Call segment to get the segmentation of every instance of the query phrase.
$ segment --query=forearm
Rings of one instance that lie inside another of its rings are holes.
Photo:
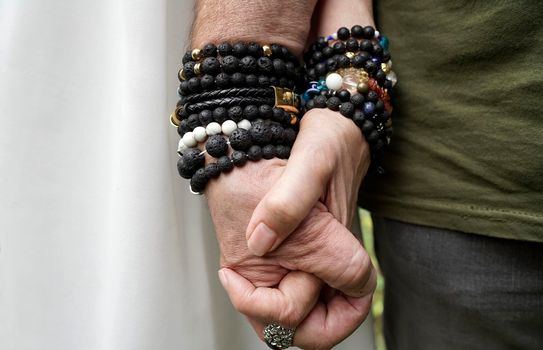
[[[312,36],[316,37],[328,35],[337,31],[338,28],[343,27],[351,28],[353,25],[374,26],[373,9],[372,0],[357,0],[353,1],[337,0],[320,0],[316,5],[312,20]]]
[[[218,0],[198,0],[196,6],[196,14],[193,27],[192,40],[192,47],[201,47],[208,42],[217,43],[227,41],[254,41],[260,43],[275,43],[283,45],[290,49],[295,55],[301,55],[309,34],[312,14],[317,1],[313,0],[292,1],[282,0],[255,0],[251,1],[245,0],[222,1]]]

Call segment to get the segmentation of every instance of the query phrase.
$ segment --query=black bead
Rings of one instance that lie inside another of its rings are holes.
[[[271,159],[275,157],[275,146],[270,144],[265,146],[262,149],[262,155],[264,159]]]
[[[228,150],[228,145],[225,139],[225,138],[220,135],[211,135],[208,139],[205,145],[205,149],[207,150],[207,153],[213,157],[218,158],[222,156],[227,155],[226,154]]]
[[[327,99],[326,96],[321,95],[317,95],[313,100],[314,104],[314,107],[319,108],[325,108],[326,106]]]
[[[344,89],[340,90],[339,89],[336,93],[336,95],[342,102],[346,102],[350,101],[351,95],[349,91]]]
[[[373,45],[371,41],[369,40],[361,40],[360,45],[360,50],[363,51],[367,51],[365,52],[371,53],[373,50]]]
[[[347,56],[343,55],[339,55],[337,59],[338,67],[339,68],[346,68],[350,66],[350,60]]]
[[[203,110],[198,114],[200,125],[206,127],[209,123],[213,122],[213,112],[209,110]]]
[[[250,56],[244,56],[240,61],[240,68],[241,72],[246,73],[255,73],[257,70],[257,65],[256,60],[254,57]]]
[[[202,52],[204,57],[213,57],[217,55],[217,48],[214,44],[210,43],[208,44],[207,44],[203,47]]]
[[[382,139],[378,139],[374,144],[372,149],[376,151],[381,149],[385,147],[385,143]]]
[[[241,121],[242,120],[244,116],[243,113],[243,108],[239,106],[233,106],[228,109],[228,114],[229,118],[236,122],[236,123]]]
[[[246,119],[250,121],[254,120],[258,118],[259,112],[258,107],[255,105],[246,105],[243,112],[245,119]]]
[[[204,169],[205,169],[205,173],[207,178],[209,178],[209,179],[218,177],[220,174],[220,169],[217,163],[211,163],[207,165],[206,165]]]
[[[365,99],[363,95],[358,93],[359,94],[353,94],[351,97],[350,101],[355,107],[360,108],[362,107],[365,101]]]
[[[339,111],[342,115],[348,118],[350,118],[353,116],[355,109],[354,105],[352,103],[348,102],[343,102],[340,106]]]
[[[244,86],[245,82],[245,75],[239,72],[235,72],[237,73],[232,74],[231,78],[231,82],[233,86],[240,87]]]
[[[382,58],[382,62],[386,63],[387,62],[391,59],[391,56],[389,51],[387,50],[383,50]]]
[[[228,56],[222,58],[222,68],[225,73],[231,74],[239,70],[239,59],[232,55],[228,55]]]
[[[371,144],[376,142],[379,138],[379,134],[376,130],[372,130],[368,135],[364,135],[366,136],[366,140]]]
[[[275,146],[275,153],[278,158],[283,159],[287,159],[289,154],[288,153],[287,146],[280,145],[276,145],[278,146]]]
[[[192,60],[192,56],[191,51],[187,51],[187,53],[186,51],[182,58],[182,63],[183,65],[188,62]]]
[[[282,122],[283,120],[283,116],[284,110],[280,108],[276,107],[273,107],[272,110],[272,120],[276,121],[277,122]]]
[[[221,70],[221,65],[219,62],[219,60],[214,57],[207,57],[202,61],[202,65],[200,67],[202,73],[207,74],[215,75],[219,73]]]
[[[231,44],[227,43],[222,43],[217,46],[218,53],[223,57],[227,56],[232,54],[232,48]]]
[[[315,51],[314,53],[313,51],[312,57],[313,61],[317,63],[323,60],[324,58],[324,56],[322,52],[320,51]]]
[[[377,43],[373,45],[373,55],[379,57],[377,58],[382,58],[383,54],[383,48]]]
[[[232,48],[232,54],[240,58],[246,56],[248,52],[247,46],[245,43],[239,42],[237,43],[235,43]]]
[[[341,103],[341,101],[338,97],[334,96],[331,96],[327,101],[327,107],[332,110],[334,111],[338,111]]]
[[[190,183],[191,190],[194,192],[203,192],[207,184],[208,180],[208,178],[205,173],[205,169],[203,168],[199,168],[194,174],[191,178]]]
[[[379,99],[379,96],[375,91],[371,90],[366,94],[366,100],[370,102],[376,103]]]
[[[280,59],[277,58],[273,60],[273,65],[275,74],[279,76],[285,75],[286,73],[286,65],[284,61]]]
[[[254,42],[252,42],[247,45],[247,53],[252,56],[256,58],[262,56],[263,52],[263,50],[261,46]]]
[[[228,156],[221,156],[217,161],[217,165],[218,165],[221,172],[226,173],[232,170],[234,166],[231,160]]]
[[[383,101],[379,100],[375,103],[375,111],[378,113],[382,113],[384,110],[384,105]],[[386,118],[385,119],[386,121]]]
[[[201,89],[200,83],[200,79],[196,77],[193,77],[188,80],[188,87],[190,92],[192,93],[196,93],[200,91]]]
[[[264,105],[259,106],[259,117],[263,119],[268,119],[272,118],[273,114],[272,107],[269,105],[264,104]]]
[[[289,80],[285,77],[281,77],[279,80],[279,86],[281,87],[285,87],[285,88],[289,86]]]
[[[349,29],[345,27],[342,27],[338,29],[337,34],[338,39],[343,40],[349,39],[350,33]]]
[[[193,172],[194,172],[199,168],[203,167],[205,162],[205,160],[204,156],[200,150],[196,148],[190,148],[186,150],[185,150],[182,157],[184,166],[185,167]]]
[[[315,108],[315,104],[313,99],[309,100],[308,100],[305,105],[305,110],[308,111],[314,108]]]
[[[366,120],[363,121],[361,129],[362,129],[364,135],[369,135],[369,133],[375,129],[374,124],[370,121],[366,119]]]
[[[377,67],[377,66],[373,61],[369,60],[367,61],[366,61],[364,65],[364,69],[370,74],[372,74],[376,71]]]
[[[320,77],[321,76],[325,76],[327,72],[327,68],[326,63],[322,62],[315,65],[315,70],[316,74]]]
[[[252,146],[251,146],[247,152],[248,159],[252,161],[257,161],[261,159],[262,159],[262,150],[260,146],[254,145]]]
[[[251,127],[250,132],[253,142],[259,145],[263,145],[267,144],[271,141],[271,137],[272,137],[270,128],[264,123],[262,122],[254,122]]]
[[[270,127],[271,132],[272,136],[272,142],[276,144],[281,144],[283,141],[284,128],[279,124],[275,123],[273,123]]]
[[[258,78],[256,75],[252,74],[248,74],[247,76],[246,74],[246,85],[249,87],[254,87],[258,86]]]
[[[182,178],[189,179],[192,177],[195,171],[191,169],[186,166],[183,160],[183,157],[180,157],[177,162],[177,169],[179,174]]]
[[[341,54],[345,53],[346,48],[344,43],[340,41],[333,43],[334,54]]]
[[[333,56],[334,55],[334,51],[332,47],[326,46],[328,47],[323,48],[322,51],[321,51],[324,58],[329,58]]]
[[[189,94],[190,92],[188,84],[189,84],[187,80],[184,80],[183,82],[182,80],[179,86],[179,90],[181,93],[181,94],[185,96]]]
[[[287,61],[285,64],[286,69],[286,73],[288,77],[295,77],[295,66],[293,62]]]
[[[321,36],[317,38],[316,44],[316,48],[317,50],[321,50],[325,47],[327,46],[327,41],[325,37]]]
[[[352,119],[359,128],[361,128],[365,120],[365,117],[362,111],[357,109],[353,114]]]
[[[386,79],[384,83],[383,82],[383,87],[388,90],[389,94],[390,94],[393,87],[392,82],[391,80]]]
[[[364,51],[360,51],[357,55],[361,56],[364,61],[371,60],[372,57],[371,56],[368,52]]]
[[[347,51],[355,52],[359,49],[359,45],[357,39],[353,38],[349,38],[345,43]]]
[[[333,58],[328,58],[330,59],[327,59],[326,63],[328,71],[333,71],[337,70],[338,67],[337,60]]]
[[[379,69],[375,74],[375,79],[378,83],[379,85],[383,85],[386,79],[386,75],[383,70]]]
[[[191,131],[191,129],[189,125],[188,124],[187,120],[181,120],[180,122],[177,130],[179,135],[182,136],[186,133]]]
[[[245,152],[236,150],[232,154],[232,161],[234,165],[240,167],[247,163],[248,158],[247,154]]]
[[[264,75],[260,75],[258,78],[259,85],[262,87],[269,87],[270,85],[270,81],[268,77]]]
[[[363,37],[367,39],[373,39],[375,34],[375,30],[374,28],[370,26],[367,26],[363,28]]]
[[[215,83],[218,88],[225,88],[229,86],[230,84],[230,77],[228,74],[224,73],[219,73],[215,78]]]
[[[192,130],[200,125],[199,115],[197,114],[193,114],[188,117],[187,122],[189,126]]]
[[[351,63],[354,68],[363,68],[367,59],[363,56],[359,54],[357,54],[351,59]]]
[[[271,44],[270,47],[273,56],[277,58],[282,58],[283,56],[283,48],[281,45],[275,44]]]
[[[213,117],[214,121],[220,124],[221,124],[228,119],[228,113],[225,107],[217,107],[213,112]]]
[[[362,38],[364,34],[363,27],[359,25],[354,25],[351,29],[351,35],[355,38],[360,39]]]
[[[191,61],[189,61],[183,65],[183,71],[186,78],[189,79],[195,76],[197,75],[194,72],[194,67],[196,63],[197,62]]]
[[[275,76],[271,76],[269,79],[269,81],[270,85],[274,86],[278,86],[279,82],[278,78]]]
[[[311,69],[307,70],[307,76],[309,79],[309,80],[313,81],[318,79],[318,76],[316,72],[315,68],[309,68]]]
[[[215,86],[215,80],[214,76],[206,74],[207,75],[203,75],[200,81],[200,85],[203,90],[206,91],[213,90]]]
[[[252,144],[250,132],[246,130],[241,128],[238,128],[233,131],[229,138],[231,147],[235,150],[245,150],[249,148]]]
[[[284,131],[283,136],[283,143],[288,146],[292,146],[294,143],[296,139],[296,132],[294,129],[290,128],[286,128]]]

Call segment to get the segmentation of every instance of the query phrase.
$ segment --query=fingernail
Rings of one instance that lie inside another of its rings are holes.
[[[228,278],[225,272],[221,269],[218,272],[218,274],[220,281],[224,288],[226,288],[228,283]]]
[[[250,251],[254,254],[258,256],[262,256],[270,250],[273,246],[277,238],[277,234],[272,230],[264,223],[260,223],[255,229],[251,235],[247,243]]]

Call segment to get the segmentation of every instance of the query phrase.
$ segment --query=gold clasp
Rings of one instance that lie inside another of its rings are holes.
[[[272,86],[274,90],[275,96],[275,103],[274,107],[278,107],[283,109],[288,112],[295,113],[299,113],[298,106],[299,108],[300,100],[299,95],[288,89]]]

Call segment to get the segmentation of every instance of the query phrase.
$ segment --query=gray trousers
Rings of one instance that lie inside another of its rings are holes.
[[[501,349],[543,349],[543,244],[494,238],[403,223],[374,216],[375,246],[380,265],[385,278],[384,333],[388,350]]]

